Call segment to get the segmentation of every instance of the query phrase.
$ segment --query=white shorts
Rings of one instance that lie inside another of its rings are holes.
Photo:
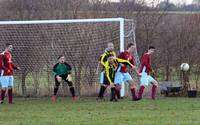
[[[2,86],[2,82],[3,84],[4,75],[3,77],[4,70],[2,70],[0,76],[0,89]]]
[[[117,84],[121,85],[122,84],[127,82],[128,81],[133,80],[131,76],[128,72],[126,73],[124,73],[120,72],[121,68],[121,66],[119,66],[117,72],[115,74],[114,83]]]
[[[4,88],[13,87],[14,83],[14,77],[12,76],[1,76],[1,87]]]
[[[156,81],[153,77],[149,75],[145,72],[146,68],[145,66],[142,71],[142,73],[140,73],[141,77],[140,78],[140,86],[147,86],[152,83]]]
[[[0,76],[0,89],[2,86],[2,81],[4,76]]]
[[[104,82],[104,72],[103,70],[100,74],[100,84],[103,84]]]

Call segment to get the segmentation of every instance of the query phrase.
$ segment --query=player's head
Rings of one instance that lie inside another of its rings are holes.
[[[113,51],[114,49],[114,44],[111,42],[110,41],[107,45],[108,52],[109,51]]]
[[[6,50],[11,52],[13,49],[13,45],[10,43],[6,43],[5,46],[6,46]]]
[[[110,56],[109,58],[108,56],[108,62],[111,64],[113,64],[114,60],[114,56]]]
[[[64,55],[61,55],[57,58],[59,63],[64,63],[65,62],[65,58]]]
[[[149,46],[148,51],[148,53],[152,54],[153,52],[154,54],[155,48],[154,46],[153,46]]]
[[[130,43],[127,45],[127,49],[129,52],[133,52],[134,51],[135,45],[132,43]]]

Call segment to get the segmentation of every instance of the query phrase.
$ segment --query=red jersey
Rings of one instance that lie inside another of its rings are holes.
[[[140,69],[139,68],[139,73],[141,73],[145,65],[146,69],[145,71],[148,75],[152,70],[151,63],[151,55],[147,53],[146,53],[142,56],[141,60]]]
[[[10,76],[14,75],[14,69],[18,69],[17,68],[12,62],[12,56],[10,52],[8,51],[6,51],[3,53],[4,55],[3,63],[4,67],[4,76]]]
[[[118,57],[118,58],[122,59],[127,60],[132,64],[134,65],[134,59],[133,55],[129,52],[127,51],[123,51],[125,52],[121,52]],[[126,73],[128,69],[127,70],[127,65],[123,64],[121,68],[121,72]]]
[[[3,55],[4,54],[0,53],[0,76],[1,76],[3,68]]]

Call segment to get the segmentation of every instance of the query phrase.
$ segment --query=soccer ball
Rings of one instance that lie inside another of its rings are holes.
[[[188,63],[182,63],[180,67],[181,70],[184,71],[188,71],[189,69],[190,68]]]

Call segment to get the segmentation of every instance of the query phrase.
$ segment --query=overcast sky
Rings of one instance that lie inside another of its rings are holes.
[[[175,4],[181,4],[186,3],[187,4],[191,4],[193,0],[168,0],[171,2]],[[144,0],[149,4],[153,2],[153,1],[159,3],[157,2],[163,1],[165,0]],[[119,0],[110,0],[113,1],[121,1]],[[141,1],[142,1],[143,0],[141,0]]]

